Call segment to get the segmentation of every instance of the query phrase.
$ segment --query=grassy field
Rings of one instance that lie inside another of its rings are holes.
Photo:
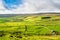
[[[10,15],[5,14],[5,16],[0,14],[0,40],[60,40],[60,14],[35,14],[27,15],[29,14],[24,15],[20,15],[14,14],[15,15],[10,14]]]

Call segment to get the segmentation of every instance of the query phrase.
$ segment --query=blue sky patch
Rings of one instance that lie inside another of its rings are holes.
[[[11,9],[15,9],[16,8],[21,4],[22,4],[23,1],[21,0],[3,0],[4,7],[11,10]]]

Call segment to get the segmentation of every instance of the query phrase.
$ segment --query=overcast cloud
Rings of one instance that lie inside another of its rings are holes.
[[[46,12],[44,11],[50,12],[48,11],[53,11],[57,12],[60,11],[60,0],[24,0],[23,4],[22,4],[18,7],[15,9],[9,10],[4,7],[3,2],[4,1],[0,0],[0,14],[18,14],[25,13],[23,14],[28,13],[41,12]],[[13,6],[15,6],[14,4]]]

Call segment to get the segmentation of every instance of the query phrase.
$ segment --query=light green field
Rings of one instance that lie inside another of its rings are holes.
[[[0,40],[60,40],[60,14],[37,14],[35,15],[17,15],[13,16],[13,15],[10,17],[4,16],[6,17],[0,17]]]

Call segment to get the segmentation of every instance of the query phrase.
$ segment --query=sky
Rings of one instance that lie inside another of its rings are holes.
[[[34,13],[47,12],[60,12],[60,0],[0,0],[0,14],[27,14],[25,13],[29,14]]]
[[[22,0],[3,0],[3,3],[5,8],[10,10],[18,8],[19,5],[22,4]]]

